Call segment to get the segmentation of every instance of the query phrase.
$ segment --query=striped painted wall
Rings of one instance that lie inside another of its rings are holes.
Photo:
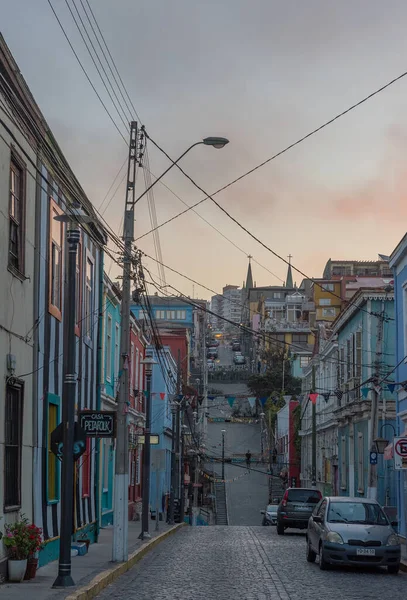
[[[66,351],[65,320],[68,289],[66,283],[66,265],[68,256],[65,241],[63,247],[63,267],[61,308],[62,318],[58,319],[49,309],[50,269],[50,208],[51,196],[64,212],[65,205],[64,198],[55,192],[58,187],[43,165],[42,174],[52,183],[48,190],[41,190],[39,194],[36,238],[40,253],[38,284],[38,328],[36,350],[38,358],[37,386],[38,436],[38,446],[35,450],[34,473],[36,484],[34,494],[34,511],[36,524],[43,528],[45,539],[48,543],[40,558],[40,564],[44,564],[58,556],[58,539],[60,528],[60,464],[57,465],[57,493],[55,498],[50,499],[48,491],[48,456],[49,452],[48,431],[49,403],[57,405],[58,422],[61,421],[62,412],[63,378],[63,356]],[[76,339],[76,371],[77,375],[76,410],[97,408],[98,331],[99,325],[99,269],[101,257],[101,248],[82,230],[80,254],[80,285],[79,334]],[[75,508],[74,529],[80,529],[94,522],[96,517],[95,484],[96,444],[90,439],[87,453],[78,460],[75,481]],[[86,268],[88,261],[93,265],[92,304],[88,320],[85,313]]]

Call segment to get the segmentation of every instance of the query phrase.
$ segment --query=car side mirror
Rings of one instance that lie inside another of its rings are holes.
[[[322,523],[323,521],[323,520],[322,516],[318,515],[316,515],[312,517],[314,522],[317,523]]]
[[[399,527],[398,526],[398,521],[391,521],[391,526],[395,528]]]
[[[262,510],[259,512],[263,515],[266,513],[264,512],[266,511]]]

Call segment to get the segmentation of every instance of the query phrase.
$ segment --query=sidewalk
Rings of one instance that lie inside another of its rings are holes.
[[[21,583],[7,583],[0,585],[0,600],[40,600],[61,600],[71,595],[75,599],[75,591],[89,584],[99,574],[102,579],[102,573],[110,570],[121,563],[111,563],[113,527],[111,526],[100,530],[99,542],[89,546],[89,552],[84,556],[72,557],[72,576],[76,586],[62,590],[51,589],[58,572],[58,562],[56,561],[38,569],[36,577],[32,580]],[[166,533],[176,532],[180,525],[171,526],[163,522],[159,522],[159,531],[155,531],[156,521],[151,519],[150,528],[151,540],[142,541],[138,539],[141,529],[141,522],[129,522],[129,532],[128,536],[129,558],[134,552],[147,548],[154,538]]]

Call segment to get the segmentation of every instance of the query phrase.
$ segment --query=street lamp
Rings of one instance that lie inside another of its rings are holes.
[[[180,463],[181,481],[180,504],[180,522],[183,523],[185,516],[185,487],[184,464],[184,458],[185,438],[185,434],[187,427],[185,424],[182,424],[181,429],[181,450]]]
[[[70,210],[70,214],[58,215],[53,219],[61,223],[67,223],[66,238],[69,248],[68,254],[67,283],[69,292],[66,296],[67,334],[66,347],[68,352],[64,353],[63,367],[64,377],[62,401],[62,413],[63,435],[61,494],[61,520],[58,574],[52,588],[63,588],[75,585],[71,575],[71,542],[73,527],[74,463],[74,439],[76,388],[77,379],[76,374],[76,339],[75,335],[76,307],[76,274],[77,250],[80,239],[80,224],[92,222],[93,218],[83,212],[79,205],[75,204]]]
[[[146,389],[147,393],[146,400],[146,417],[144,435],[143,468],[143,480],[142,503],[142,528],[139,539],[143,540],[152,538],[149,532],[149,514],[150,492],[150,463],[151,449],[150,445],[151,423],[151,413],[152,409],[151,396],[151,385],[153,366],[157,363],[152,356],[147,356],[139,363],[144,365],[146,378]],[[159,518],[157,514],[155,518]]]
[[[150,189],[158,183],[173,167],[177,165],[180,160],[192,149],[196,146],[202,144],[207,146],[211,146],[217,149],[221,149],[230,142],[227,138],[214,136],[209,137],[205,138],[201,141],[195,143],[190,146],[177,160],[173,161],[171,165],[149,186],[146,189],[134,202],[135,204],[150,191]],[[144,130],[144,132],[147,138],[151,140],[154,145],[156,145],[154,141],[148,135]]]
[[[226,430],[224,429],[221,430],[222,436],[222,479],[224,482],[225,476],[225,436]]]
[[[379,437],[373,440],[373,442],[376,448],[377,453],[380,454],[384,454],[386,448],[389,442],[390,441],[385,438],[381,437],[382,431],[384,427],[388,426],[392,428],[393,429],[394,437],[396,436],[396,432],[395,428],[392,424],[388,423],[384,423],[380,428]]]

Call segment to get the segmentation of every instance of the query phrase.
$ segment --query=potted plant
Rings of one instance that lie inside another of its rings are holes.
[[[30,542],[28,524],[29,526],[28,520],[22,516],[20,520],[14,523],[5,525],[5,534],[2,541],[8,550],[9,558],[8,565],[9,581],[16,582],[21,582],[23,579],[26,571],[28,558],[30,553]]]
[[[29,537],[29,554],[28,558],[27,567],[24,578],[26,580],[35,578],[36,573],[38,566],[38,553],[44,546],[42,538],[42,529],[33,524],[28,525]]]

